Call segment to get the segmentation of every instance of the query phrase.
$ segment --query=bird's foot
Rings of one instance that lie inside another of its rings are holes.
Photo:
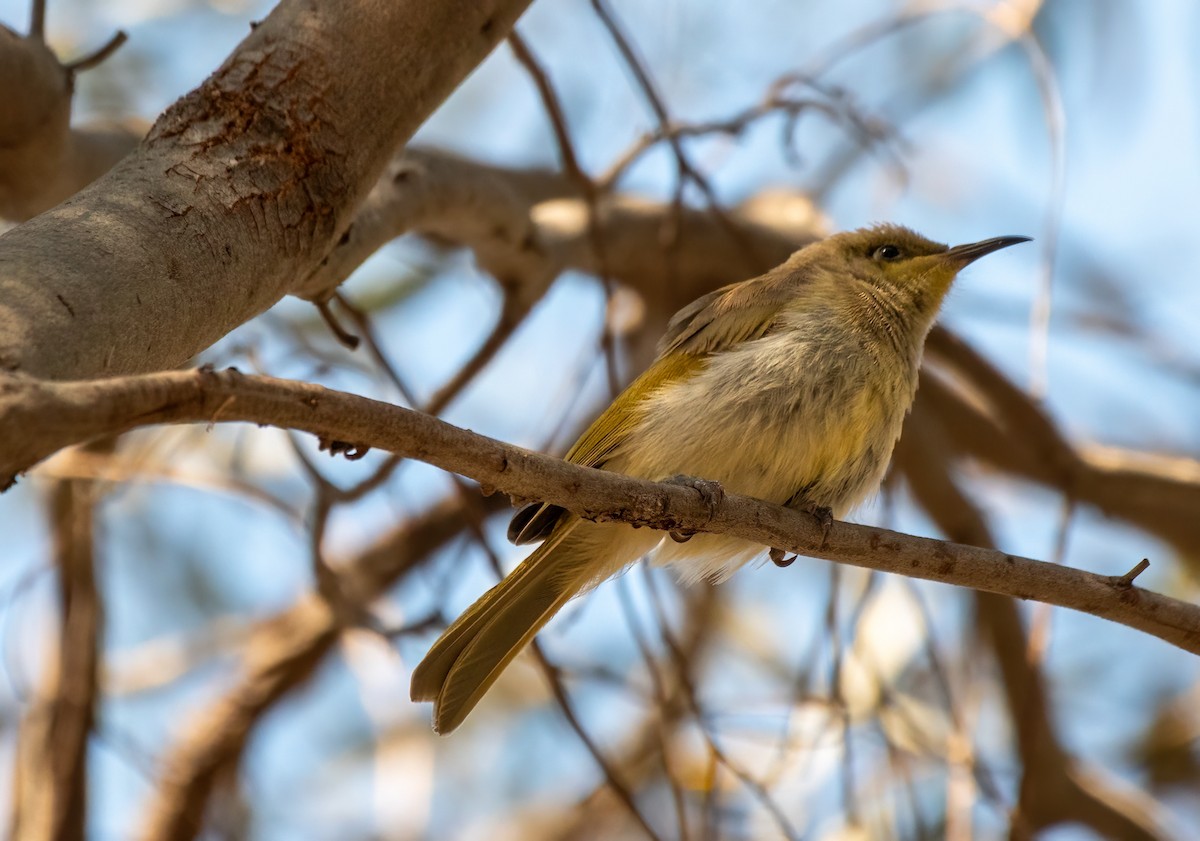
[[[834,521],[831,508],[827,506],[809,505],[804,505],[799,509],[809,514],[815,518],[822,529],[822,547],[827,542],[829,533],[832,527]]]
[[[710,516],[714,516],[718,507],[725,497],[725,492],[720,482],[679,474],[664,481],[670,484],[674,484],[693,489],[699,494],[702,500],[709,508]]]
[[[798,557],[794,554],[790,557],[786,557],[787,553],[783,550],[778,548],[771,548],[768,553],[770,559],[777,567],[784,568],[790,566]]]

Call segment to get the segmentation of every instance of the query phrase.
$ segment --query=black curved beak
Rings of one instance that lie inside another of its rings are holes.
[[[973,243],[955,246],[944,252],[943,256],[948,259],[959,263],[961,268],[988,254],[1007,247],[1032,240],[1032,238],[1024,236],[1001,236]]]

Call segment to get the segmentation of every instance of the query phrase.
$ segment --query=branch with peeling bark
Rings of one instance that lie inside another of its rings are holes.
[[[81,193],[0,237],[0,369],[65,379],[119,374],[175,367],[280,299],[328,253],[394,152],[508,32],[529,0],[470,2],[283,0],[210,78],[163,113],[136,151]]]
[[[724,533],[799,554],[1071,608],[1131,626],[1193,653],[1200,653],[1200,607],[1143,590],[1121,576],[1104,576],[990,550],[910,536],[864,526],[836,522],[826,535],[810,516],[746,497],[730,496],[713,511],[689,490],[581,467],[463,430],[421,413],[309,384],[204,369],[93,381],[60,383],[11,378],[0,384],[0,426],[28,430],[19,443],[12,438],[0,445],[0,483],[7,484],[14,476],[64,446],[159,423],[207,423],[241,421],[306,431],[328,441],[375,448],[417,459],[478,481],[487,491],[500,490],[515,498],[546,501],[593,520],[620,520],[639,527]]]

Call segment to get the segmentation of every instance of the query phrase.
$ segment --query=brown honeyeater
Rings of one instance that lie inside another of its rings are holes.
[[[596,419],[566,455],[567,461],[651,480],[692,477],[718,483],[724,491],[841,517],[879,487],[914,397],[925,338],[957,273],[976,259],[1029,238],[1012,235],[949,248],[896,225],[883,225],[834,235],[797,251],[783,264],[758,277],[721,288],[688,304],[671,319],[655,362]],[[721,534],[699,534],[684,543],[618,522],[593,523],[553,506],[533,504],[516,513],[508,535],[516,543],[543,542],[519,567],[474,603],[441,636],[412,674],[411,698],[434,701],[434,728],[443,734],[457,728],[514,657],[568,600],[614,575],[649,552],[656,563],[671,564],[684,580],[724,579],[765,548]]]

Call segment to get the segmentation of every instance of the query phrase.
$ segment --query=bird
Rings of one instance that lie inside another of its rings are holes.
[[[566,461],[645,479],[688,483],[711,499],[727,491],[839,519],[879,488],[914,397],[925,339],[958,272],[977,259],[1031,238],[1007,235],[948,248],[898,224],[883,224],[830,235],[795,252],[785,262],[761,275],[705,294],[678,311],[670,320],[655,361],[601,413],[566,454]],[[461,724],[510,662],[569,600],[616,575],[648,553],[654,563],[670,565],[683,582],[721,581],[765,550],[761,545],[715,533],[669,535],[616,522],[588,522],[554,505],[533,503],[515,513],[507,536],[518,545],[542,541],[536,550],[445,629],[413,672],[410,695],[414,701],[434,701],[434,731],[448,734]]]

